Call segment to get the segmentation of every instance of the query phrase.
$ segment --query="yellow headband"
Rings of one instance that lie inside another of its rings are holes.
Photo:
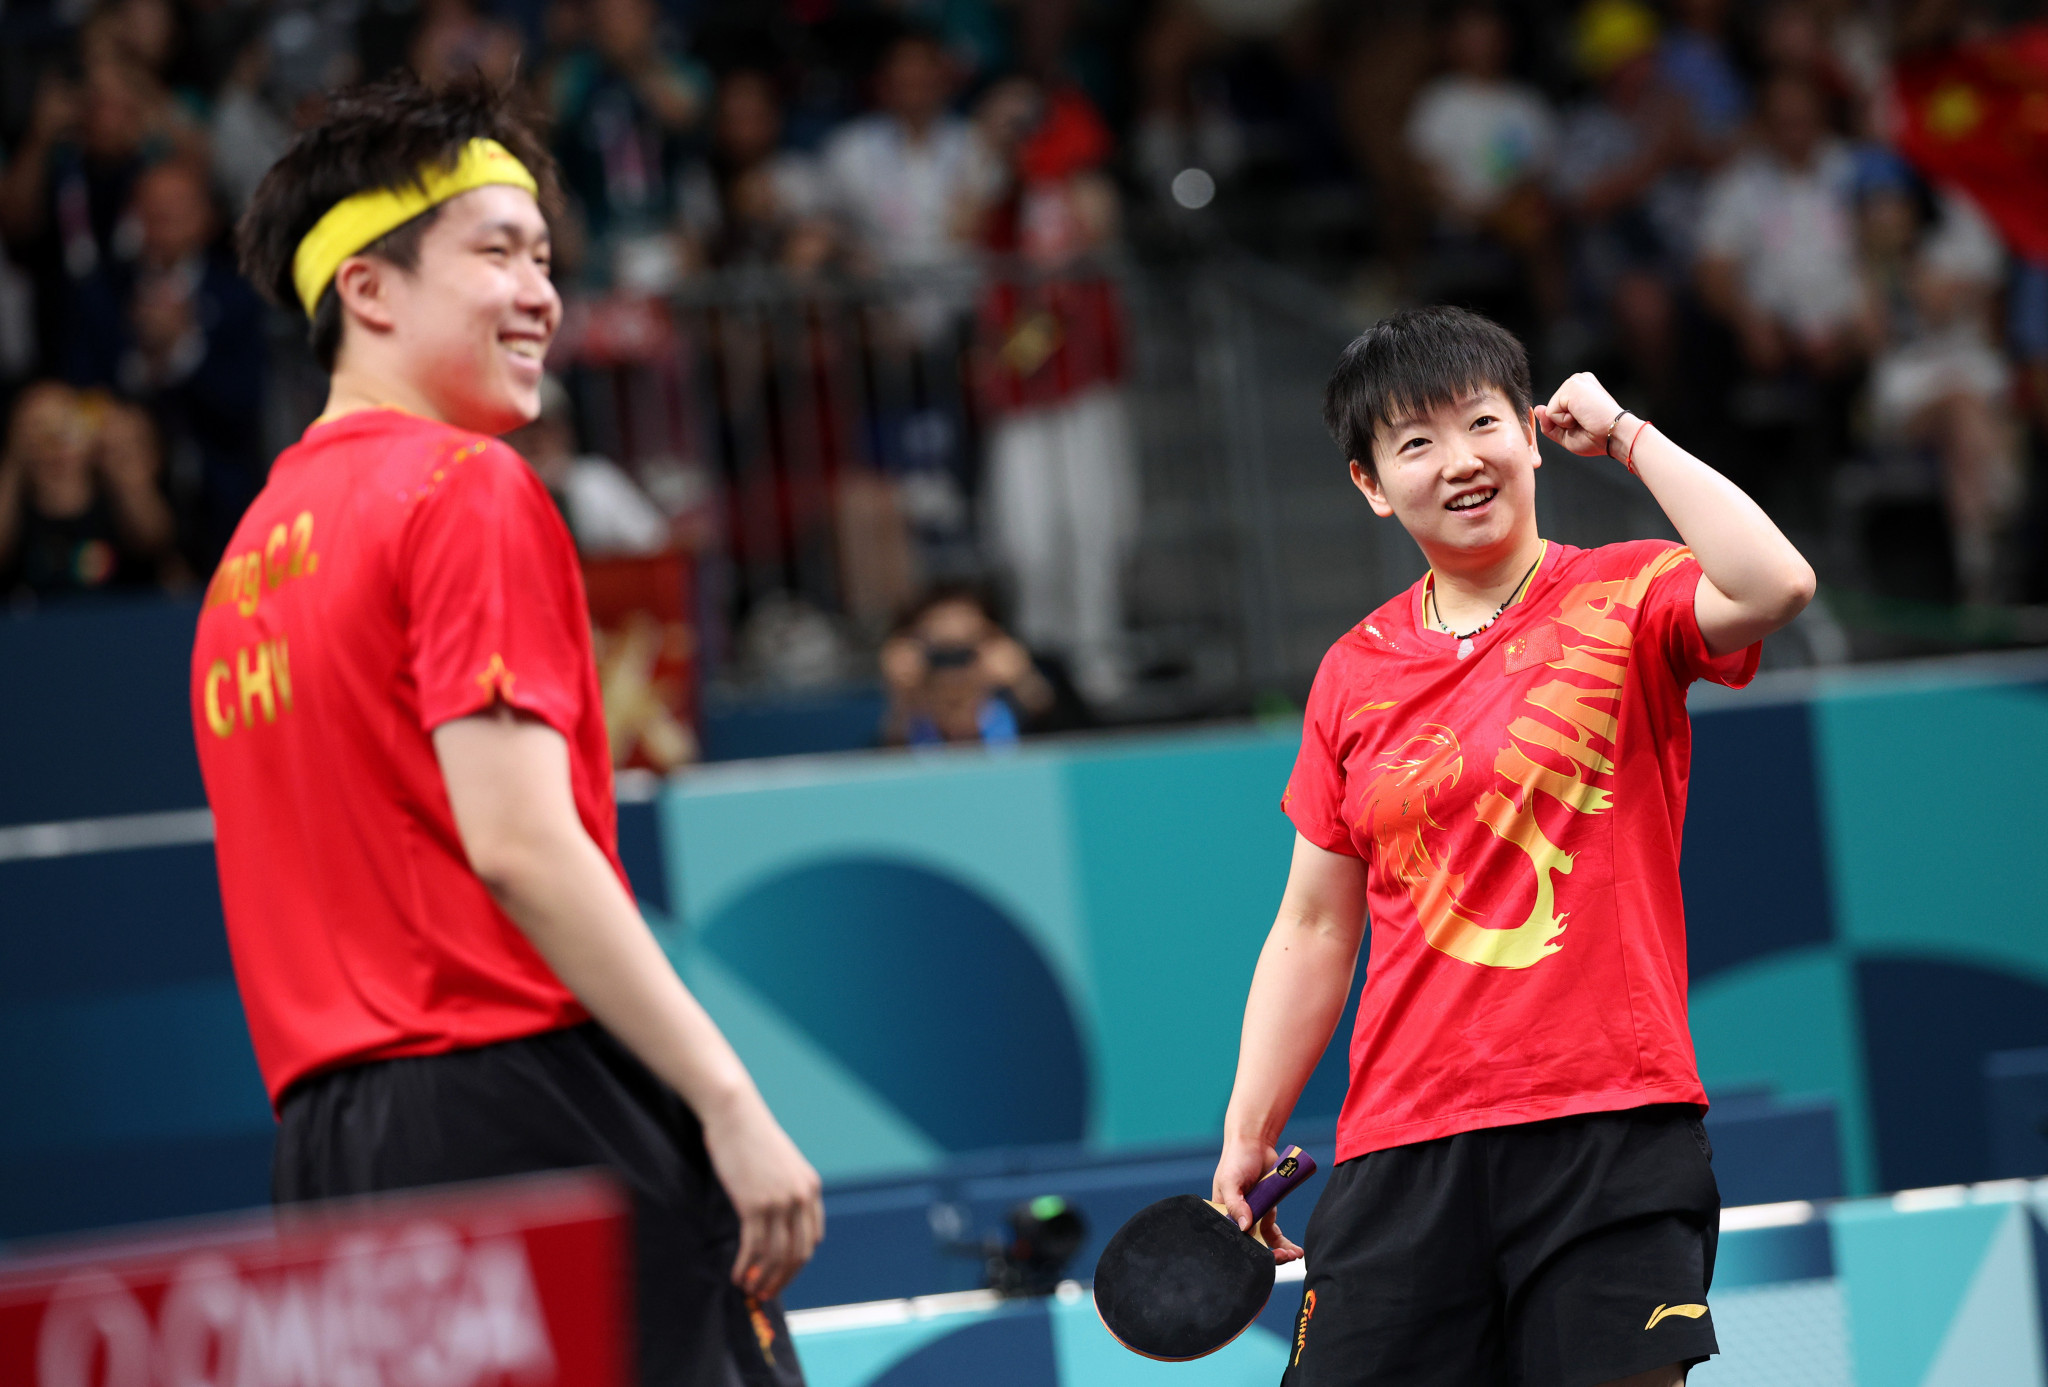
[[[431,165],[421,170],[417,182],[397,188],[377,188],[350,196],[327,211],[301,241],[294,255],[293,284],[309,317],[315,313],[320,297],[344,260],[429,209],[477,187],[496,185],[516,186],[538,196],[538,185],[532,174],[510,151],[493,139],[479,138],[469,141],[452,169]]]

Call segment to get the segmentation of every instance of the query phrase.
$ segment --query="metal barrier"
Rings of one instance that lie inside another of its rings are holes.
[[[1407,538],[1360,503],[1321,421],[1322,387],[1335,356],[1362,325],[1320,287],[1264,262],[1235,258],[1166,266],[1094,265],[1052,279],[1010,264],[863,282],[802,282],[767,273],[700,278],[668,302],[587,302],[575,305],[556,359],[572,381],[587,445],[626,464],[670,514],[686,515],[701,547],[706,674],[724,682],[769,676],[745,636],[754,614],[798,604],[839,648],[804,668],[820,679],[859,673],[866,648],[925,581],[1008,577],[992,527],[989,455],[1003,418],[1073,398],[1075,380],[1115,387],[1133,424],[1138,508],[1121,575],[1123,639],[1136,680],[1114,712],[1139,719],[1242,710],[1263,695],[1301,696],[1329,642],[1420,574],[1423,560]],[[1582,546],[1673,533],[1652,498],[1631,477],[1547,446],[1538,507],[1545,535]]]

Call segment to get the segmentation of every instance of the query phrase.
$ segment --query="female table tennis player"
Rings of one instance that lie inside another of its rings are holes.
[[[1686,1015],[1686,950],[1678,862],[1690,752],[1685,688],[1699,678],[1739,687],[1755,674],[1761,638],[1793,619],[1815,592],[1811,567],[1744,493],[1580,373],[1534,410],[1524,348],[1500,326],[1460,309],[1426,308],[1384,319],[1345,349],[1326,390],[1326,418],[1373,513],[1400,522],[1430,565],[1418,583],[1353,627],[1326,654],[1310,695],[1299,756],[1281,805],[1297,828],[1290,878],[1251,986],[1213,1195],[1248,1223],[1243,1193],[1272,1164],[1276,1137],[1343,1012],[1369,911],[1372,935],[1331,1179],[1306,1228],[1307,1275],[1286,1381],[1299,1387],[1673,1387],[1717,1348],[1708,1299],[1720,1209]],[[1640,477],[1683,538],[1579,550],[1539,536],[1534,501],[1538,429],[1577,454],[1605,454]],[[1269,1228],[1279,1260],[1303,1252]]]
[[[480,78],[438,92],[401,80],[340,95],[264,178],[240,227],[244,268],[264,291],[307,312],[315,355],[332,376],[326,413],[274,465],[209,591],[196,635],[191,692],[233,958],[258,1059],[280,1119],[273,1190],[284,1202],[562,1167],[607,1166],[634,1197],[640,1376],[646,1383],[768,1386],[802,1381],[774,1296],[808,1257],[823,1228],[818,1177],[775,1121],[729,1044],[676,977],[636,909],[620,867],[606,731],[575,550],[547,491],[497,435],[536,416],[542,359],[562,312],[549,272],[552,163],[537,135]]]

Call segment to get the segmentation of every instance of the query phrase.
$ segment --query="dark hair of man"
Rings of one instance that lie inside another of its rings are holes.
[[[914,598],[901,609],[889,632],[893,636],[909,635],[926,616],[940,607],[958,603],[973,607],[990,623],[1000,627],[1005,624],[999,604],[987,586],[967,580],[950,580],[936,583]]]
[[[1347,456],[1377,480],[1373,443],[1379,427],[1417,413],[1457,403],[1475,392],[1494,387],[1507,397],[1519,425],[1527,429],[1533,391],[1526,352],[1515,335],[1483,316],[1449,305],[1404,310],[1380,321],[1347,345],[1325,388],[1324,423]]]
[[[301,133],[259,184],[236,229],[241,270],[273,303],[298,308],[292,268],[299,244],[321,217],[342,200],[370,189],[418,186],[420,170],[431,164],[452,168],[471,139],[496,139],[528,168],[540,186],[540,209],[552,220],[562,204],[556,167],[535,125],[515,103],[515,97],[474,73],[433,90],[406,74],[336,94],[320,122]],[[432,207],[361,250],[408,272],[417,267],[422,237],[439,213]],[[343,315],[335,287],[329,284],[311,316],[309,342],[321,370],[332,372],[341,342]]]

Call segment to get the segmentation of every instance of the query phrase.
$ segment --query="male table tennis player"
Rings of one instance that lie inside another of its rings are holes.
[[[332,377],[326,412],[275,463],[207,593],[193,655],[191,695],[233,957],[257,1056],[280,1121],[273,1195],[286,1202],[554,1168],[608,1166],[633,1196],[640,1376],[660,1385],[801,1382],[776,1297],[823,1232],[819,1179],[772,1116],[730,1045],[674,974],[637,911],[620,866],[606,733],[573,543],[545,489],[521,459],[493,437],[536,416],[543,356],[563,310],[548,273],[554,170],[541,142],[493,90],[479,81],[437,93],[400,81],[342,94],[265,177],[239,229],[245,272],[270,295],[305,308],[315,355]]]
[[[1670,1387],[1717,1348],[1707,1301],[1720,1210],[1686,1016],[1686,951],[1678,866],[1689,757],[1685,688],[1701,677],[1738,687],[1755,673],[1760,639],[1796,616],[1815,591],[1811,568],[1745,494],[1580,373],[1534,411],[1524,349],[1501,327],[1463,310],[1429,307],[1385,319],[1346,348],[1327,387],[1326,418],[1372,511],[1399,521],[1428,559],[1428,573],[1331,647],[1309,694],[1301,750],[1282,805],[1297,829],[1289,881],[1251,986],[1214,1194],[1246,1223],[1245,1192],[1273,1162],[1275,1139],[1342,1013],[1369,911],[1372,934],[1332,1172],[1305,1235],[1307,1276],[1285,1381],[1303,1387]],[[1626,463],[1662,506],[1687,547],[1653,539],[1583,551],[1539,537],[1534,500],[1538,428],[1571,451]],[[1271,1229],[1279,1261],[1303,1253]]]

